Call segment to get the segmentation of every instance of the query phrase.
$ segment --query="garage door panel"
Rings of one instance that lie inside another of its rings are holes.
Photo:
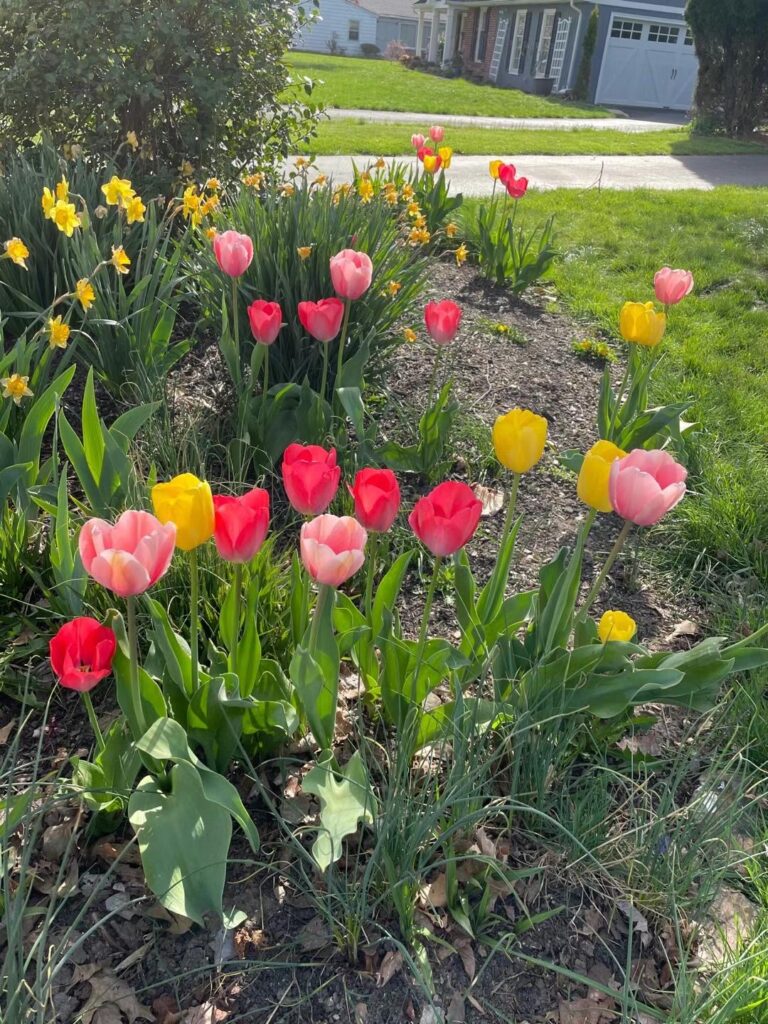
[[[618,16],[613,17],[605,47],[595,102],[632,106],[664,107],[685,110],[691,105],[696,82],[698,65],[692,46],[685,43],[688,37],[685,25]]]

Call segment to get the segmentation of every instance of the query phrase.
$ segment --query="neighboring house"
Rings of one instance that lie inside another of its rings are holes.
[[[390,42],[398,42],[411,51],[416,51],[417,19],[412,0],[319,0],[319,17],[295,38],[293,46],[298,49],[327,53],[331,50],[343,50],[350,55],[360,55],[362,44],[374,44],[383,54]],[[304,6],[308,11],[313,9],[308,0],[304,0]]]
[[[460,63],[465,73],[496,84],[542,94],[569,90],[574,86],[582,52],[582,46],[592,10],[597,6],[599,21],[588,99],[602,105],[686,110],[691,107],[698,71],[692,36],[684,20],[685,0],[571,0],[415,0],[422,38],[418,51],[445,65]],[[429,47],[423,40],[429,17],[447,17],[441,49],[434,39]]]

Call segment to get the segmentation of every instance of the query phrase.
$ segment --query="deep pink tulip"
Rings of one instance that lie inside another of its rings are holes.
[[[96,518],[88,520],[81,529],[79,537],[79,552],[85,570],[97,582],[121,597],[129,597],[143,593],[157,582],[168,569],[174,552],[176,537],[176,526],[172,521],[163,525],[154,515],[143,511],[129,510],[122,513],[114,524]]]
[[[417,158],[423,162],[425,156],[430,156],[434,155],[434,151],[431,147],[427,146],[421,146],[417,152]]]
[[[353,487],[349,488],[354,500],[356,518],[369,531],[383,533],[388,531],[396,518],[400,505],[400,489],[395,473],[388,469],[364,468],[356,473]]]
[[[340,517],[326,514],[318,517],[303,525],[300,536],[300,550],[303,563],[308,573],[316,582],[333,587],[338,587],[358,571],[365,561],[364,551],[367,538],[366,530],[352,517],[346,516]]]
[[[254,252],[252,240],[248,236],[231,230],[215,235],[213,242],[214,253],[219,267],[223,272],[232,277],[240,277],[248,268],[252,261]]]
[[[624,458],[615,460],[611,467],[609,479],[609,495],[611,504],[616,513],[626,520],[642,527],[650,526],[659,522],[663,516],[681,501],[686,491],[687,470],[664,451],[635,449]]]
[[[341,475],[341,468],[337,466],[335,449],[328,450],[316,445],[305,445],[294,443],[286,448],[283,458],[282,467],[283,484],[288,498],[294,509],[304,515],[319,515],[327,509],[337,492]]]
[[[242,564],[251,560],[260,549],[265,539],[269,527],[270,511],[269,493],[265,490],[257,487],[239,497],[219,495],[213,496],[215,519],[214,540],[220,556],[227,561]]]
[[[443,141],[445,133],[444,128],[438,125],[433,125],[429,130],[429,135],[432,141],[438,144]]]
[[[443,300],[439,302],[429,301],[425,308],[424,318],[428,333],[436,344],[441,345],[449,344],[457,334],[460,325],[462,313],[460,307],[450,300]]]
[[[411,144],[413,148],[418,150],[422,148],[425,142],[425,138],[423,134],[418,133],[411,136]]]
[[[63,625],[49,642],[50,663],[58,682],[64,687],[81,692],[88,692],[110,674],[117,644],[114,632],[91,617],[78,617]]]
[[[360,298],[370,287],[373,273],[373,266],[370,258],[366,253],[348,249],[344,249],[330,259],[330,270],[333,286],[337,294],[343,298],[354,301]]]
[[[417,502],[409,518],[409,523],[415,534],[435,556],[443,557],[451,555],[466,545],[477,529],[482,509],[482,503],[467,484],[454,481],[446,481],[436,487],[428,494]]]
[[[330,342],[339,335],[344,314],[344,304],[339,298],[328,298],[317,302],[307,301],[299,302],[297,308],[300,322],[307,332],[315,339],[322,342]]]
[[[278,303],[261,300],[255,300],[247,309],[251,330],[255,341],[261,344],[270,345],[274,343],[281,329],[283,318],[281,307]]]
[[[654,283],[655,293],[658,301],[667,306],[677,304],[691,292],[694,286],[693,274],[686,270],[663,267],[654,275]]]
[[[503,164],[499,170],[499,179],[505,187],[509,195],[513,198],[519,198],[523,196],[527,190],[529,182],[527,178],[523,177],[516,177],[516,170],[514,166]]]

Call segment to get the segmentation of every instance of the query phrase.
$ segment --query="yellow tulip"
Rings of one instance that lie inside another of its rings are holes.
[[[185,551],[191,551],[210,539],[214,531],[214,509],[210,485],[189,473],[185,473],[177,476],[168,482],[155,485],[152,489],[152,501],[156,517],[163,523],[173,522],[177,527],[176,546]]]
[[[431,174],[434,174],[438,168],[438,157],[435,155],[425,154],[423,164],[425,171]]]
[[[442,161],[443,169],[448,169],[450,168],[453,152],[453,148],[445,146],[438,148],[438,153]]]
[[[489,169],[490,175],[493,180],[498,180],[499,176],[499,172],[502,165],[504,161],[498,160],[492,160],[489,165]]]
[[[628,642],[632,640],[637,630],[636,622],[625,612],[618,610],[609,610],[604,613],[598,625],[598,635],[601,642],[615,641]]]
[[[529,410],[515,408],[506,414],[498,417],[494,425],[492,436],[496,456],[505,467],[515,473],[523,473],[531,469],[542,457],[547,437],[547,420]]]
[[[662,312],[656,312],[653,303],[626,302],[622,308],[620,316],[620,331],[625,341],[642,345],[648,347],[654,347],[660,343],[666,328],[666,315]]]
[[[590,449],[584,457],[577,483],[577,493],[580,500],[595,510],[606,513],[613,511],[609,495],[609,480],[611,465],[617,459],[623,458],[627,453],[608,440],[599,440]]]

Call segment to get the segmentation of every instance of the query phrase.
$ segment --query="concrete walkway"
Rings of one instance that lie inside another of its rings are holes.
[[[326,108],[325,113],[332,119],[359,119],[366,122],[411,124],[418,125],[424,133],[431,124],[455,127],[468,127],[498,129],[568,130],[587,128],[632,133],[676,129],[685,123],[684,115],[680,115],[679,123],[626,117],[606,118],[534,118],[473,116],[386,111],[377,111],[357,109]]]
[[[583,189],[594,187],[624,190],[642,188],[666,190],[693,189],[707,190],[719,185],[768,186],[768,154],[729,156],[524,156],[514,159],[518,174],[528,177],[531,187],[538,189],[570,188]],[[488,171],[489,157],[485,156],[455,156],[447,176],[454,190],[469,196],[486,196],[491,194],[492,184]],[[315,168],[338,182],[353,180],[352,160],[361,169],[373,162],[369,158],[345,156],[321,156],[316,159]],[[403,163],[406,158],[395,158],[387,161]]]

